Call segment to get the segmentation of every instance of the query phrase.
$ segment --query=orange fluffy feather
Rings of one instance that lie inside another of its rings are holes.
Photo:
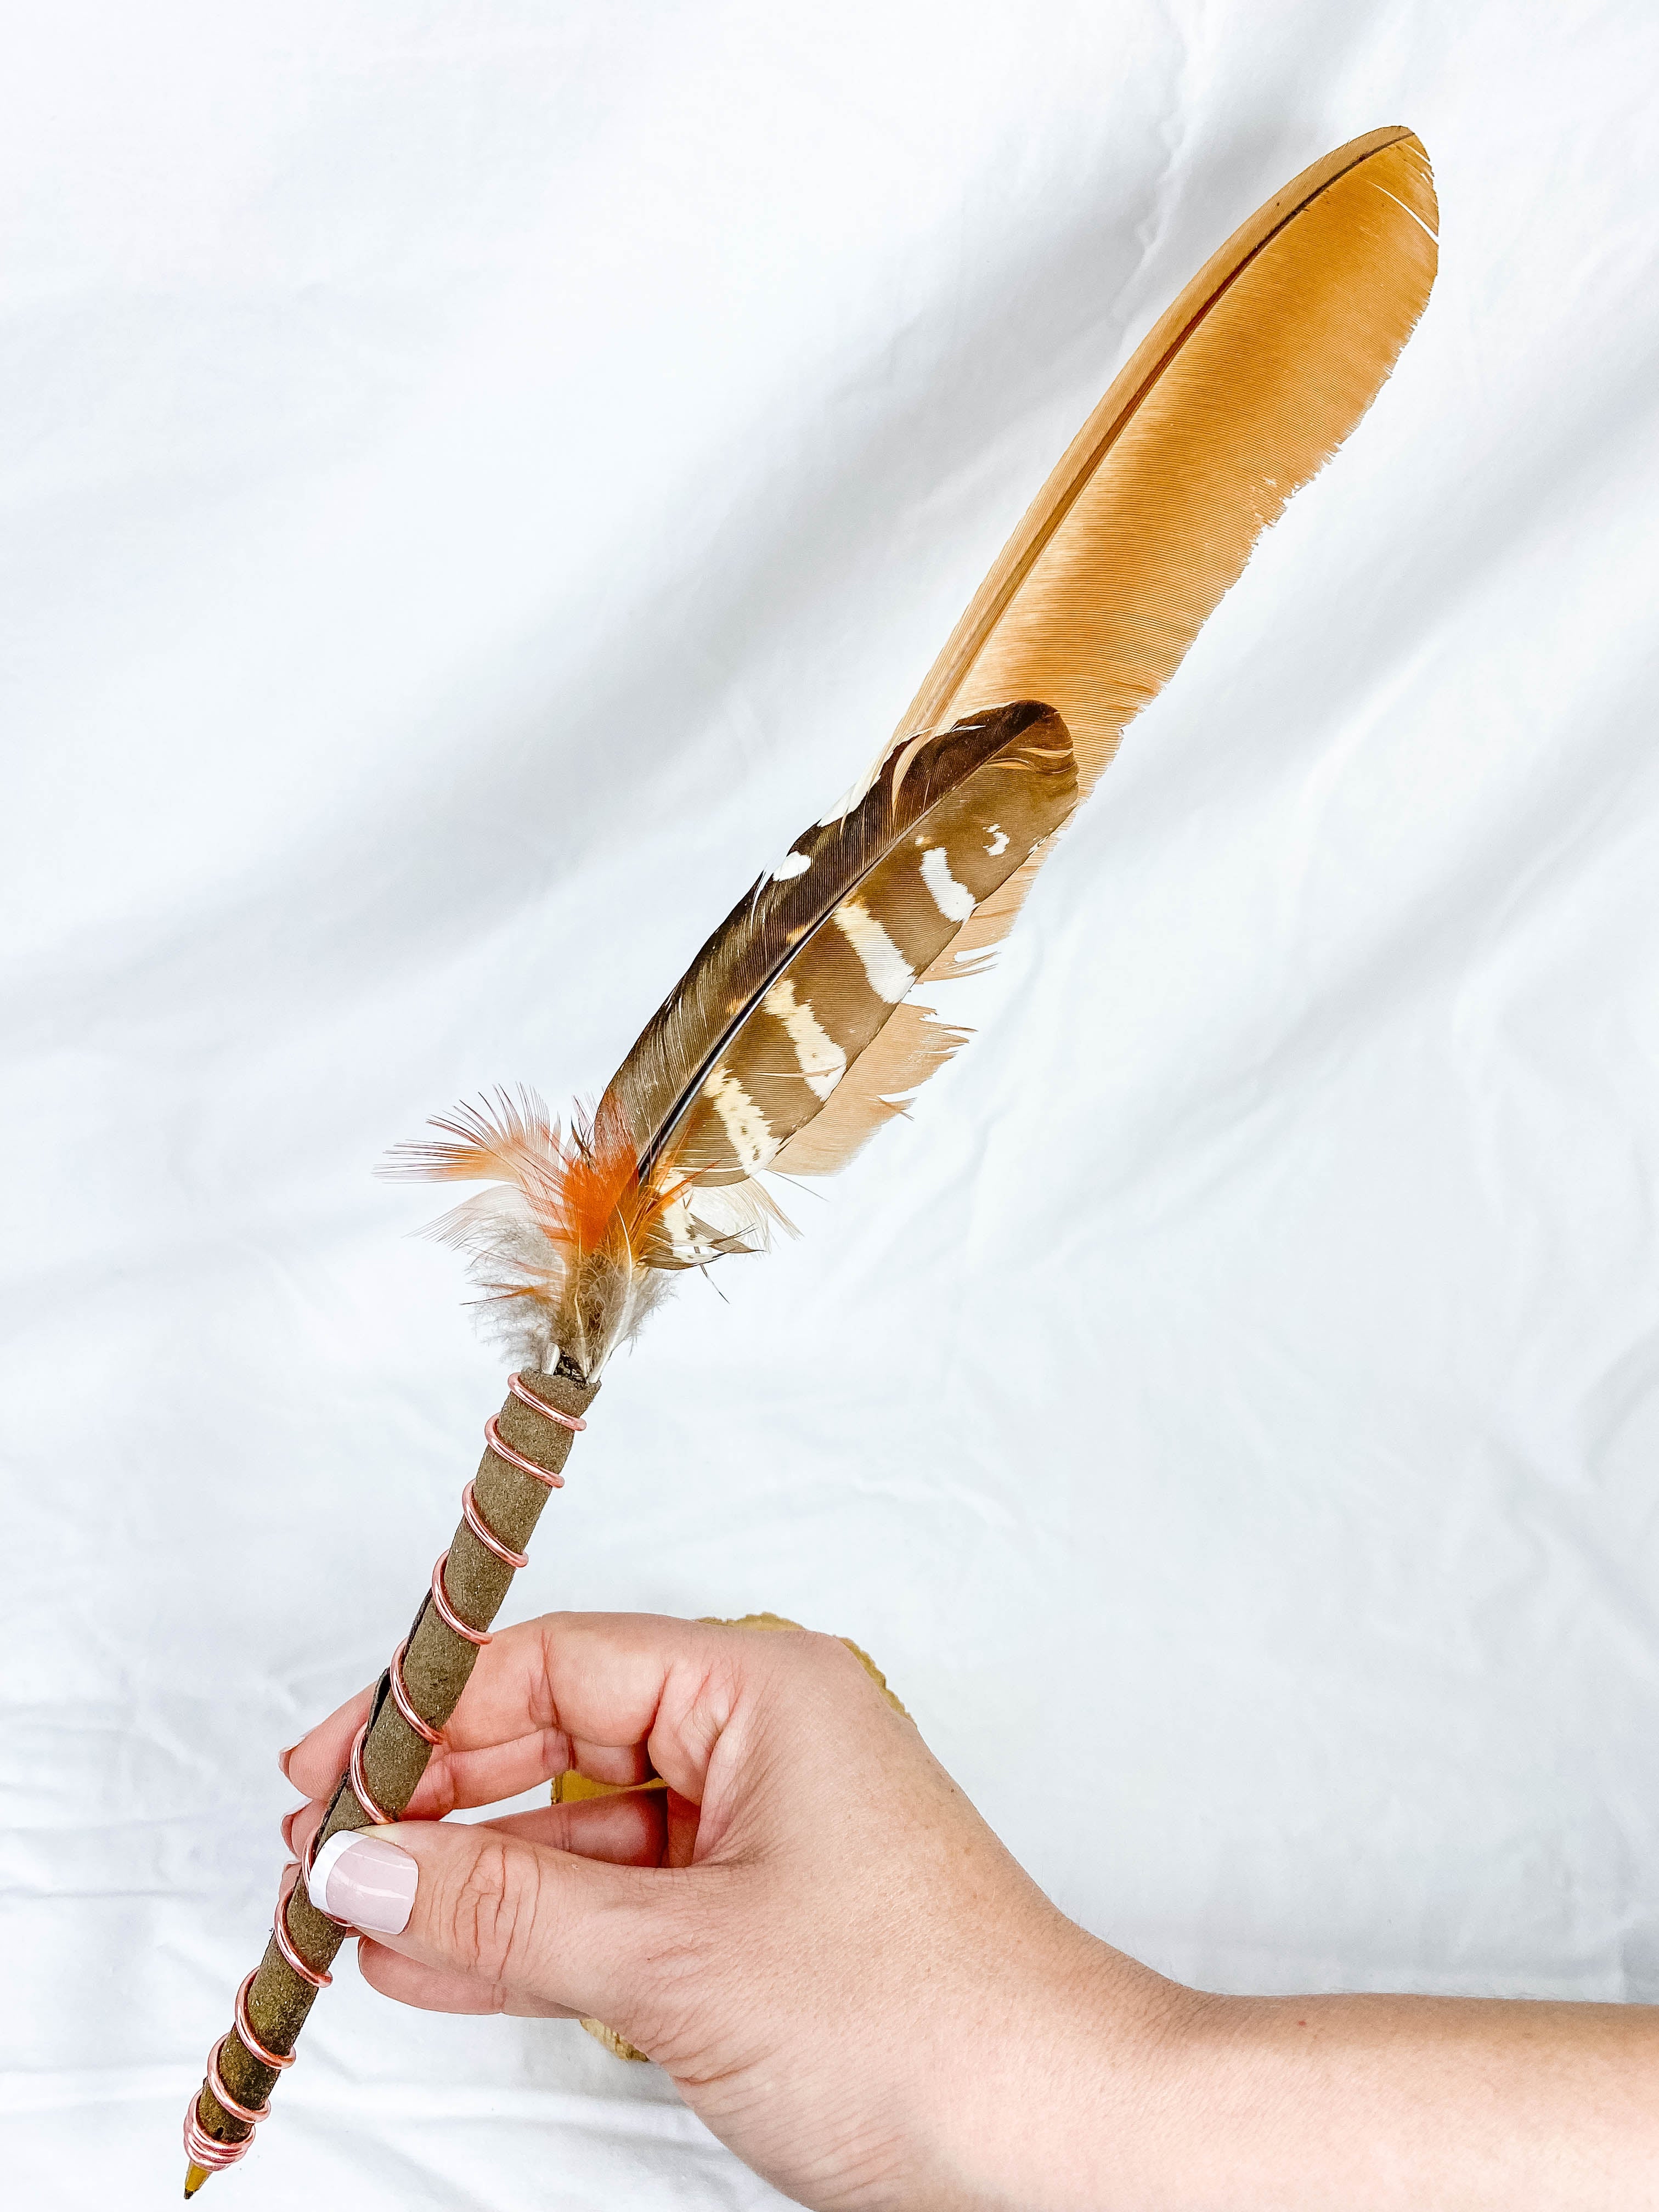
[[[597,1111],[575,1108],[564,1131],[535,1091],[524,1087],[433,1121],[439,1138],[397,1147],[386,1170],[432,1181],[483,1181],[493,1188],[442,1216],[429,1233],[469,1254],[483,1302],[517,1352],[550,1366],[562,1350],[585,1370],[634,1331],[666,1290],[669,1273],[682,1266],[664,1229],[664,1214],[679,1195],[684,1182],[671,1175],[641,1182],[635,1143],[625,1115],[615,1101],[603,1101]]]

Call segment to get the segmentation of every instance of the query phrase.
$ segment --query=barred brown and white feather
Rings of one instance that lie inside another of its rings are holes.
[[[959,1044],[966,1033],[927,1019],[908,1000],[919,979],[950,952],[983,905],[1053,835],[1076,804],[1076,769],[1068,737],[1058,716],[1038,702],[1023,702],[983,713],[940,734],[892,747],[878,774],[848,813],[805,831],[775,872],[756,884],[714,933],[624,1060],[605,1096],[625,1112],[635,1134],[644,1176],[682,1184],[678,1219],[694,1224],[726,1218],[712,1194],[746,1182],[762,1170],[821,1174],[840,1165]]]

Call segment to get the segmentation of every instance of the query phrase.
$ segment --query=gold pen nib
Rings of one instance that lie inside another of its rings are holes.
[[[199,2189],[210,2177],[210,2169],[193,2163],[188,2166],[184,2188],[184,2197],[187,2202]]]

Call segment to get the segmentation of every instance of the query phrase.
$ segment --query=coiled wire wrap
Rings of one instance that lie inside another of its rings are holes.
[[[406,1639],[398,1648],[387,1669],[390,1692],[398,1712],[410,1729],[430,1747],[436,1747],[442,1741],[442,1730],[434,1728],[422,1716],[415,1706],[404,1679],[403,1665],[409,1644]]]
[[[198,2116],[202,2091],[193,2094],[184,2118],[183,2143],[189,2161],[210,2172],[225,2170],[245,2156],[270,2105],[251,2107],[236,2100],[224,2081],[219,2061],[229,2031],[210,2051],[204,2084],[227,2116],[247,2127],[247,2134],[229,2142],[208,2132]],[[323,1837],[320,1822],[300,1863],[283,1877],[273,1919],[273,1937],[287,1966],[300,1980],[319,1992],[332,1984],[331,1972],[311,1966],[300,1953],[287,1926],[287,1907],[297,1881],[308,1876]],[[246,2002],[256,1975],[249,1973],[237,1990],[234,2031],[250,2058],[279,2073],[294,2064],[295,2053],[275,2053],[256,2035],[249,2019]],[[398,1713],[414,1733],[431,1747],[441,1742],[443,1734],[417,1711],[403,1677],[407,1638],[395,1652],[387,1672],[390,1693]],[[527,1556],[506,1545],[483,1519],[471,1480],[463,1492],[462,1510],[465,1524],[486,1551],[515,1572],[527,1565]],[[367,1721],[353,1739],[346,1777],[360,1806],[374,1825],[388,1825],[393,1818],[373,1796],[364,1771]],[[430,1591],[437,1613],[452,1632],[480,1649],[494,1639],[489,1632],[473,1628],[455,1613],[443,1582],[447,1550],[434,1565]],[[486,1443],[497,1458],[550,1489],[563,1487],[563,1476],[544,1468],[504,1443],[494,1414],[484,1424]],[[508,1393],[528,1409],[574,1434],[586,1429],[586,1420],[565,1413],[537,1396],[514,1371],[508,1378]],[[312,1902],[320,1916],[342,1930],[350,1928]]]

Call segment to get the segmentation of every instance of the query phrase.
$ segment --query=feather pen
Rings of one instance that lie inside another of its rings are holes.
[[[826,1175],[844,1165],[966,1039],[915,1000],[916,988],[975,970],[1007,931],[1057,835],[1109,762],[1126,725],[1163,687],[1266,527],[1332,454],[1369,407],[1425,307],[1436,271],[1437,213],[1427,155],[1410,131],[1391,127],[1340,147],[1291,181],[1231,237],[1151,330],[1041,489],[865,781],[737,902],[642,1032],[593,1109],[560,1126],[528,1090],[460,1109],[393,1158],[402,1172],[486,1185],[436,1225],[468,1255],[489,1318],[519,1364],[463,1501],[463,1518],[374,1698],[311,1850],[333,1834],[402,1814],[465,1685],[612,1351],[634,1335],[678,1273],[763,1246],[781,1217],[763,1177]],[[244,2154],[346,1932],[314,1905],[297,1868],[281,1892],[271,1939],[185,2114],[186,2196]]]

